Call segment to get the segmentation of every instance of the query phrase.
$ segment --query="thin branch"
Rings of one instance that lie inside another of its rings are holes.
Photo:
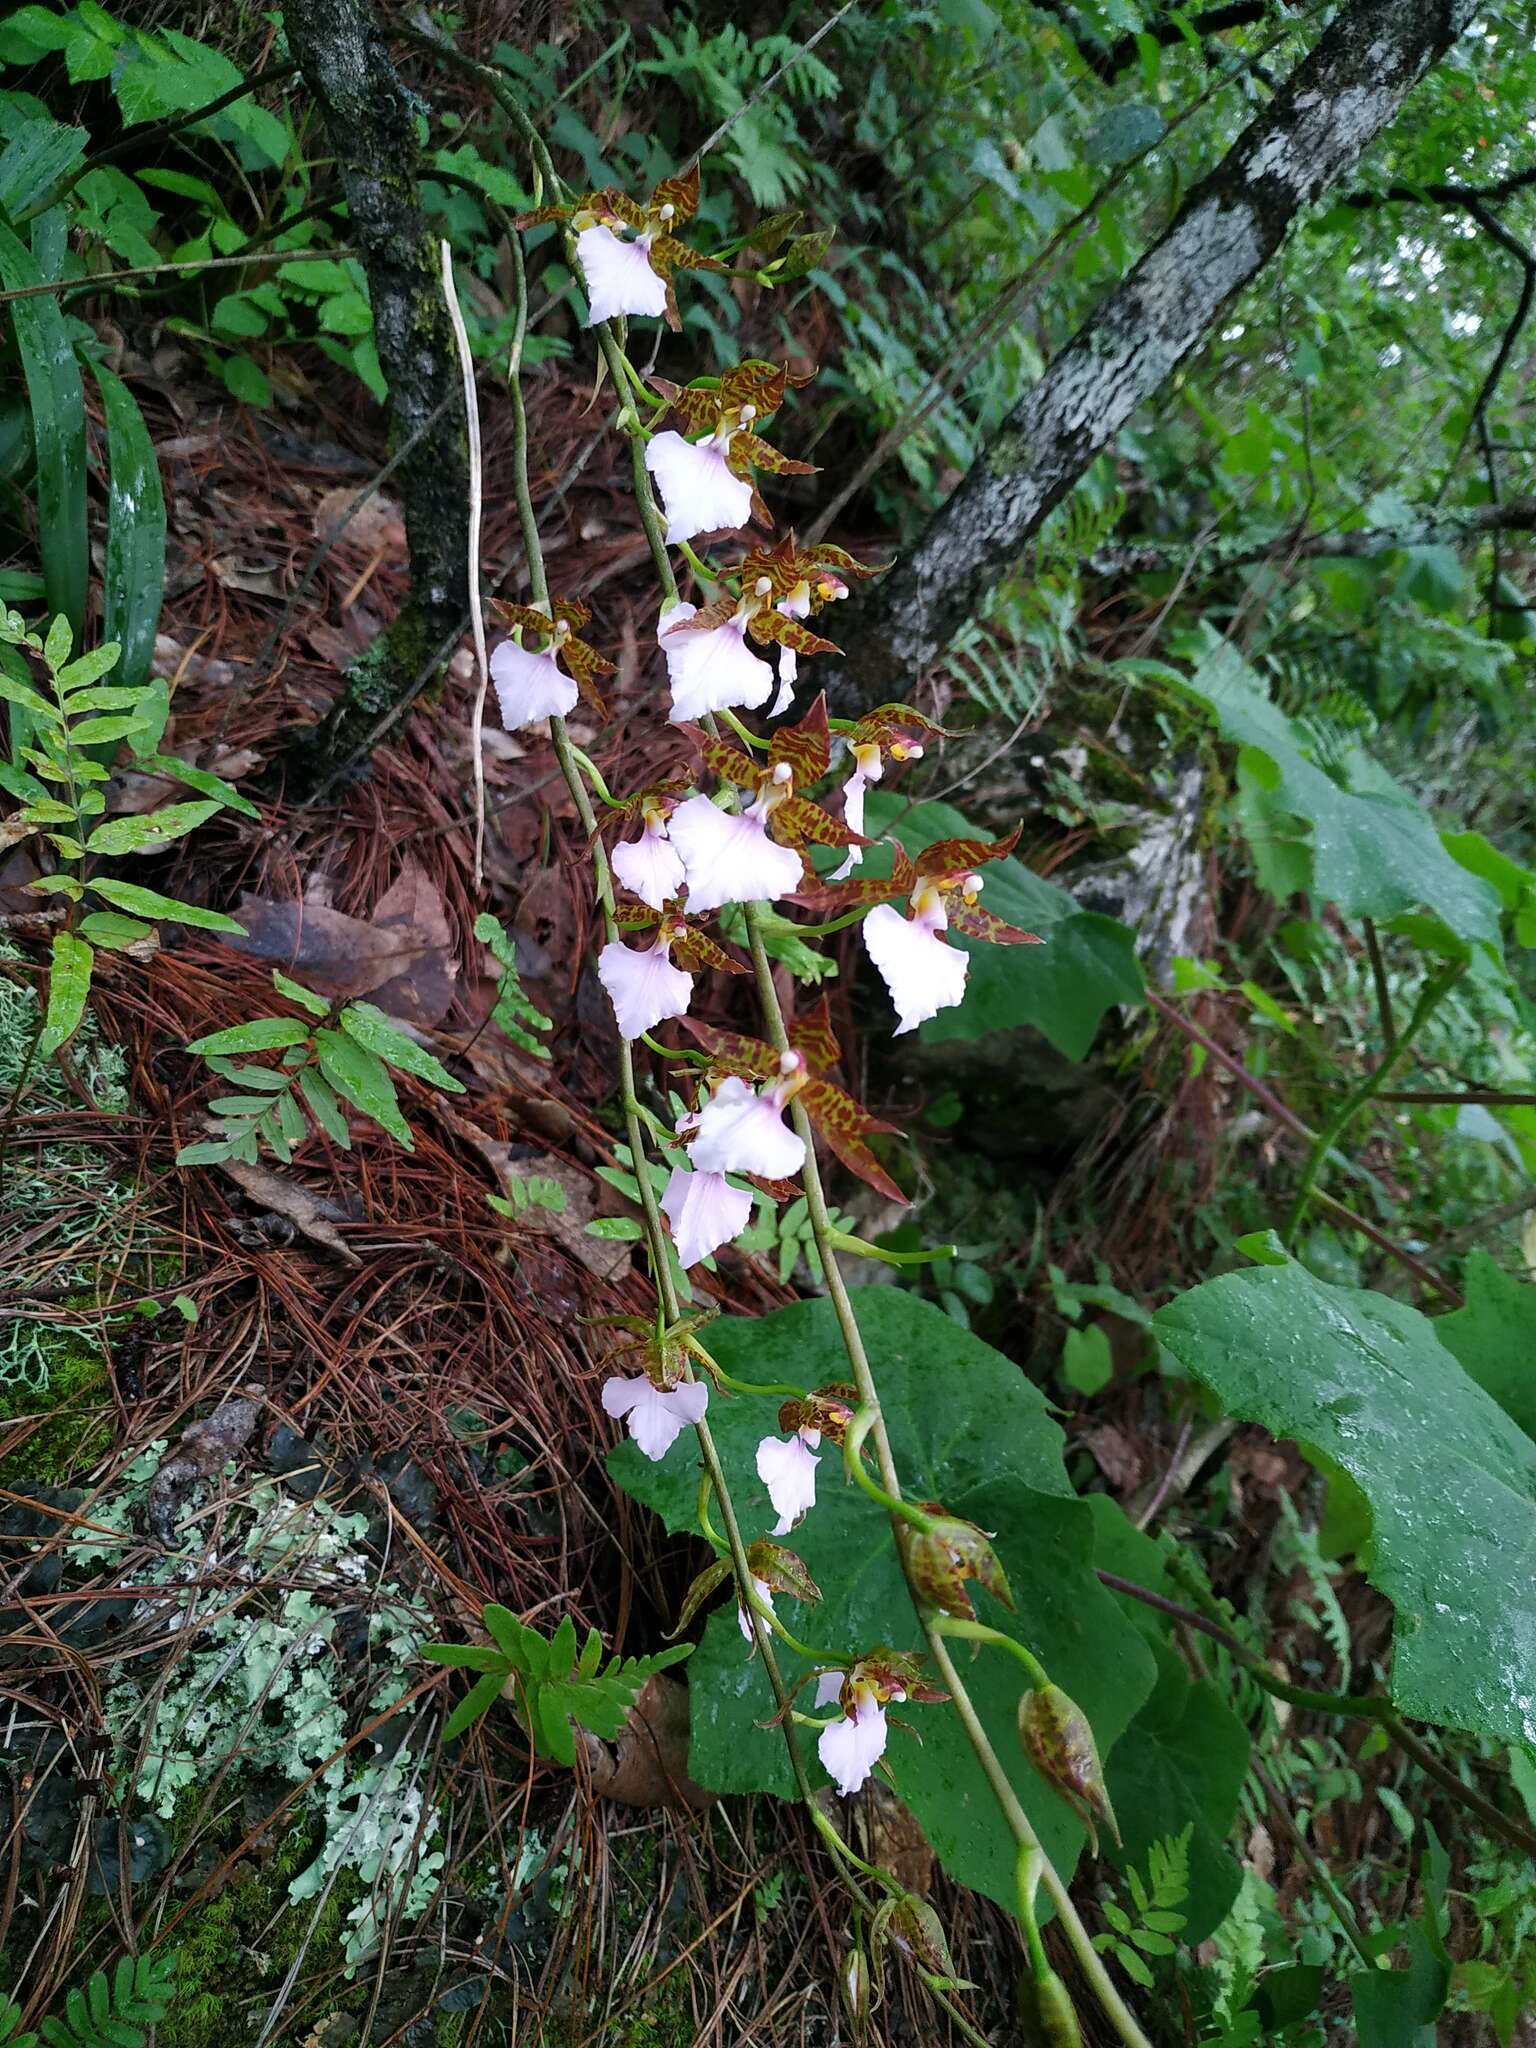
[[[1472,186],[1457,183],[1431,182],[1420,185],[1399,183],[1380,191],[1358,190],[1342,196],[1342,203],[1358,210],[1369,210],[1391,203],[1431,203],[1447,207],[1469,207],[1473,202],[1496,203],[1519,191],[1536,186],[1536,166],[1530,166],[1487,184]]]
[[[39,284],[0,291],[0,304],[39,296],[72,293],[88,296],[101,288],[136,279],[183,272],[199,272],[241,267],[256,263],[334,260],[354,253],[348,244],[337,244],[321,249],[278,250],[153,264],[99,273],[92,276],[50,280]]]
[[[456,289],[451,243],[445,238],[440,241],[443,291],[454,333],[463,386],[468,442],[469,538],[468,561],[469,609],[478,676],[470,730],[475,814],[474,859],[474,886],[478,891],[484,879],[485,777],[483,750],[484,711],[490,681],[480,581],[480,559],[483,507],[482,447],[474,363]]]
[[[698,164],[730,131],[739,120],[777,86],[787,73],[838,25],[855,4],[857,0],[843,0],[843,4],[799,47],[742,102],[708,137],[683,168],[684,174]]]

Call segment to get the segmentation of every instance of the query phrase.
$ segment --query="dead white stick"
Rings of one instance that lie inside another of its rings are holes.
[[[454,330],[464,390],[469,462],[469,522],[468,579],[472,628],[477,667],[477,684],[471,723],[475,823],[474,882],[477,891],[483,884],[483,848],[485,825],[485,784],[483,750],[483,719],[489,683],[488,659],[480,587],[480,556],[483,500],[481,436],[474,365],[456,290],[451,247],[446,239],[440,242],[444,298]]]

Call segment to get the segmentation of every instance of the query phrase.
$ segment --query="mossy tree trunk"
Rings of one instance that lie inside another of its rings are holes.
[[[437,249],[420,202],[416,103],[397,75],[367,0],[287,0],[282,13],[290,46],[321,114],[348,204],[352,239],[367,272],[380,365],[390,388],[391,446],[411,445],[396,471],[410,555],[411,591],[408,605],[378,645],[349,671],[346,690],[320,727],[303,737],[292,754],[296,781],[313,788],[351,758],[412,687],[434,650],[465,618],[468,602],[468,454],[463,404],[452,330],[442,297]]]
[[[1274,255],[1297,216],[1355,165],[1364,149],[1397,112],[1413,85],[1463,32],[1475,11],[1473,0],[1359,0],[1338,14],[1272,102],[1245,130],[1219,165],[1192,191],[1166,230],[1026,392],[914,548],[838,617],[838,640],[849,651],[835,687],[836,709],[850,711],[909,696],[916,677],[936,660],[960,626],[977,611],[1050,512],[1136,410],[1205,339],[1229,302]]]

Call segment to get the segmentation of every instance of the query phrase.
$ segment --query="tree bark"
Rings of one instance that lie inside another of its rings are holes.
[[[420,201],[415,101],[397,76],[367,0],[288,0],[282,14],[290,45],[321,114],[347,199],[353,237],[367,273],[380,366],[389,385],[391,446],[409,448],[396,471],[410,557],[411,593],[408,605],[382,638],[348,673],[347,688],[320,727],[303,737],[295,764],[300,782],[312,787],[364,746],[379,722],[406,696],[439,645],[462,624],[468,609],[468,451],[460,375],[450,322],[442,299],[439,262]]]
[[[1475,11],[1474,0],[1358,0],[1333,22],[1267,109],[1251,123],[1215,170],[1192,191],[1166,231],[1099,306],[1013,410],[914,548],[839,617],[839,639],[849,655],[836,686],[836,708],[845,711],[903,697],[1004,573],[1049,513],[1132,414],[1200,344],[1224,308],[1276,252],[1297,214],[1354,167],[1366,146],[1396,113],[1412,86],[1462,32]]]

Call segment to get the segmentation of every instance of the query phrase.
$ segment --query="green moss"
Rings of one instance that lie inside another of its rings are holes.
[[[27,1483],[61,1485],[71,1483],[103,1454],[111,1443],[111,1425],[102,1398],[108,1379],[101,1353],[83,1348],[75,1332],[40,1328],[39,1341],[48,1372],[45,1385],[34,1389],[13,1387],[0,1392],[0,1423],[31,1415],[47,1417],[17,1447],[0,1460],[0,1487],[22,1487]]]

